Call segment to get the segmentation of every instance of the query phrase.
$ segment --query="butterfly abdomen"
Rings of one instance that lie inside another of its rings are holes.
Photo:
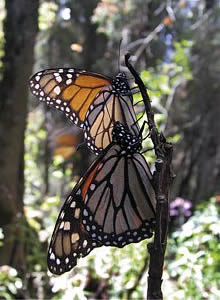
[[[128,153],[134,153],[140,151],[142,147],[141,144],[140,138],[138,136],[134,135],[131,134],[127,126],[122,124],[118,122],[116,122],[113,129],[112,133],[112,137],[113,141],[114,142],[120,146],[122,150],[124,150]]]

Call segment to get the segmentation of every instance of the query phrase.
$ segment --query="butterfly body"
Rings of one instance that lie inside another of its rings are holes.
[[[50,271],[56,274],[61,274],[69,270],[76,265],[78,258],[88,255],[94,247],[109,246],[123,247],[130,243],[138,242],[153,235],[153,226],[155,215],[155,196],[152,184],[152,176],[148,166],[142,154],[139,152],[141,148],[141,141],[139,136],[131,134],[129,128],[116,121],[112,133],[112,142],[92,165],[83,178],[81,178],[64,204],[59,215],[51,241],[48,254],[48,264]]]
[[[133,100],[132,95],[125,73],[119,73],[114,79],[107,76],[100,74],[72,68],[61,68],[59,69],[50,69],[39,72],[32,76],[29,83],[31,91],[41,101],[51,106],[64,113],[69,120],[84,130],[84,134],[87,145],[94,153],[98,154],[110,144],[112,140],[112,133],[113,124],[117,121],[123,124],[127,124],[129,128],[134,134],[138,134],[139,131],[133,106]]]

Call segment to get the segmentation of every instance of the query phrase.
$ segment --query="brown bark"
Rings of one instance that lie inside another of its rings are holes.
[[[33,62],[33,55],[34,43],[37,31],[39,0],[11,0],[6,2],[6,11],[7,15],[4,24],[5,45],[4,49],[5,53],[3,60],[3,72],[2,80],[0,84],[0,225],[3,229],[5,237],[4,241],[4,245],[0,250],[0,265],[4,264],[8,264],[22,270],[24,267],[25,255],[24,257],[23,233],[21,223],[23,223],[23,203],[24,181],[24,134],[26,122],[28,93],[27,81],[31,73]]]

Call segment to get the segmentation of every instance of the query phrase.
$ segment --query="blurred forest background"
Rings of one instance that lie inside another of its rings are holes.
[[[132,62],[148,87],[158,126],[168,139],[175,144],[173,166],[176,176],[172,189],[170,211],[171,215],[170,230],[164,273],[163,289],[165,299],[220,299],[219,285],[220,279],[219,211],[220,195],[220,83],[220,5],[218,0],[78,0],[0,0],[0,299],[143,299],[146,294],[147,266],[148,259],[145,241],[121,249],[105,247],[95,250],[70,272],[58,277],[48,272],[46,262],[47,247],[60,207],[76,181],[84,172],[93,158],[84,146],[77,151],[76,145],[82,142],[82,133],[68,122],[62,114],[39,103],[28,91],[28,79],[34,72],[50,67],[75,67],[115,76],[120,63],[120,70],[127,72],[124,63],[124,55],[128,50],[132,55]],[[146,158],[152,164],[153,159],[147,151]],[[120,39],[122,40],[120,57],[118,52]],[[141,99],[139,95],[135,95],[135,100]]]

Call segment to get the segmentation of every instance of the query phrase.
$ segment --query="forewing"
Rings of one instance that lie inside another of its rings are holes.
[[[111,83],[111,79],[100,74],[98,74],[81,70],[68,68],[63,68],[61,69],[50,69],[39,72],[32,76],[29,82],[31,92],[41,101],[65,113],[68,119],[69,119],[77,125],[83,127],[86,115],[90,106],[92,105],[94,100],[103,88]]]

